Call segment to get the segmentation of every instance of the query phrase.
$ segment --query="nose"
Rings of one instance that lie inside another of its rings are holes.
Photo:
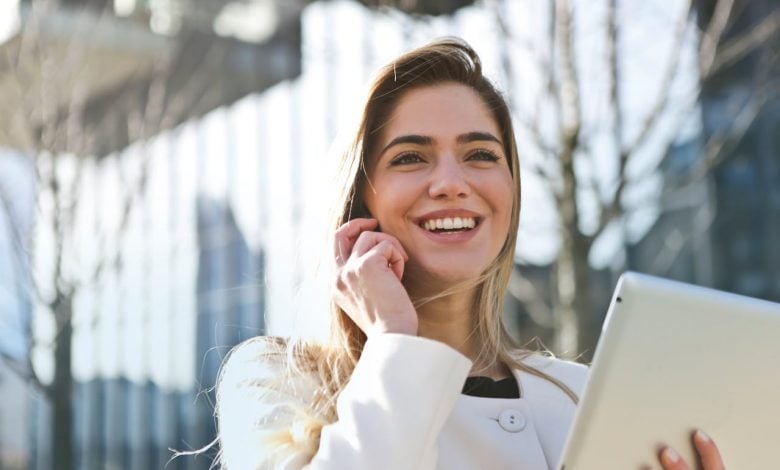
[[[433,169],[429,186],[429,197],[436,199],[454,199],[467,197],[470,193],[471,189],[462,168],[455,159],[446,158],[439,161]]]

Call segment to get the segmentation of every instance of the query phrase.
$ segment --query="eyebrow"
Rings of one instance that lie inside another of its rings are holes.
[[[403,135],[395,138],[388,143],[382,150],[379,155],[382,155],[390,148],[397,145],[409,143],[424,146],[428,146],[433,144],[433,138],[427,136],[410,134],[412,135]],[[456,139],[456,143],[463,144],[478,141],[488,141],[497,143],[503,145],[500,139],[488,132],[474,131],[459,135]]]
[[[487,132],[471,132],[459,135],[457,138],[457,143],[462,144],[468,143],[476,141],[491,141],[503,145],[501,141],[495,136]]]

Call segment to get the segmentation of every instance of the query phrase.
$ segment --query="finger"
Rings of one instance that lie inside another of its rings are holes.
[[[398,239],[388,234],[380,232],[373,232],[367,231],[360,234],[352,249],[352,253],[357,256],[362,256],[378,244],[384,241],[391,243],[400,253],[404,260],[408,260],[408,256]]]
[[[374,219],[357,218],[350,221],[341,226],[335,233],[334,238],[334,255],[336,260],[337,266],[342,266],[349,257],[353,249],[355,243],[361,233],[368,230],[373,230],[378,225],[378,221]]]
[[[403,254],[398,249],[398,243],[392,243],[388,240],[384,240],[376,246],[376,250],[381,250],[383,255],[388,261],[388,267],[390,267],[400,282],[403,276],[405,259]]]
[[[400,278],[403,273],[404,256],[398,250],[397,245],[386,239],[380,241],[364,254],[361,256],[368,258],[379,258],[379,260],[374,260],[380,262],[383,267],[389,268]],[[352,252],[354,256],[357,254],[356,250]]]
[[[693,440],[704,470],[724,470],[725,466],[719,451],[715,443],[707,434],[700,430],[696,430],[693,435]]]
[[[661,449],[659,456],[662,465],[665,470],[689,470],[689,467],[677,452],[670,447],[666,446]]]

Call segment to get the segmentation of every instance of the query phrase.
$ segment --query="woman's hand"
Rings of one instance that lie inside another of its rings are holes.
[[[698,453],[701,464],[703,470],[724,470],[725,466],[715,443],[702,430],[697,430],[693,435],[693,439],[694,445]],[[687,470],[691,468],[671,447],[664,447],[659,454],[660,460],[665,470]]]
[[[378,226],[378,220],[359,218],[347,222],[336,231],[334,245],[336,271],[333,294],[337,303],[367,335],[385,332],[417,335],[418,323],[417,313],[401,281],[408,256],[398,240],[392,236],[384,233],[372,231]]]

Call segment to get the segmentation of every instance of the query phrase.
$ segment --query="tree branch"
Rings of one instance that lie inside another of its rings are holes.
[[[670,49],[670,56],[662,79],[657,98],[653,107],[645,119],[642,127],[639,133],[632,143],[620,151],[628,158],[635,153],[637,149],[643,145],[654,128],[666,107],[670,97],[672,85],[675,77],[679,72],[679,64],[681,55],[679,52],[689,25],[688,19],[693,5],[692,0],[689,0],[689,7],[683,15],[679,19]]]
[[[134,123],[132,119],[128,118],[128,135],[136,135],[141,142],[143,152],[139,174],[135,184],[123,184],[124,192],[121,201],[122,207],[120,213],[118,232],[119,236],[126,233],[128,228],[133,209],[138,201],[145,192],[148,181],[148,170],[152,155],[147,150],[147,142],[153,132],[152,129],[161,129],[165,123],[166,115],[170,118],[170,109],[162,105],[169,99],[169,89],[166,85],[167,73],[171,63],[167,58],[162,58],[156,63],[153,79],[150,85],[141,117]],[[111,256],[101,256],[89,277],[89,283],[95,285],[103,274],[107,265],[112,267],[116,271],[120,270],[122,262],[121,246],[117,245]],[[153,122],[153,126],[146,127]]]
[[[606,23],[606,42],[608,71],[608,90],[613,120],[613,139],[615,147],[618,151],[622,148],[623,142],[623,132],[622,103],[620,91],[620,78],[617,53],[619,32],[617,27],[616,14],[617,0],[609,0],[607,8]]]
[[[556,37],[557,33],[557,1],[548,1],[547,3],[549,10],[547,16],[547,27],[546,34],[549,48],[548,53],[548,59],[545,63],[540,57],[539,62],[542,69],[541,73],[546,92],[553,99],[553,110],[558,113],[561,105],[561,96],[555,72],[556,43],[558,42]],[[540,96],[536,107],[540,109],[540,105],[542,97]],[[560,120],[560,113],[557,118]]]
[[[645,119],[639,133],[631,144],[625,146],[622,125],[616,123],[613,132],[613,137],[618,153],[618,184],[611,197],[601,208],[599,222],[596,229],[589,237],[592,242],[621,214],[621,201],[628,182],[628,178],[626,172],[629,162],[651,134],[667,106],[670,98],[673,80],[679,71],[680,55],[679,50],[688,29],[690,12],[693,5],[691,0],[687,8],[678,20],[670,50],[669,59],[665,69],[655,104]],[[622,121],[622,115],[620,107],[618,62],[616,53],[618,36],[614,10],[616,0],[611,0],[608,12],[608,59],[611,79],[610,96],[614,119]]]
[[[724,68],[736,62],[747,55],[761,45],[769,43],[780,30],[780,10],[776,10],[771,14],[765,18],[757,25],[752,28],[745,34],[739,36],[726,43],[721,45],[719,53],[715,55],[708,70],[708,75],[711,76],[717,73]]]
[[[21,361],[5,352],[0,352],[0,357],[13,372],[24,381],[45,394],[47,391],[48,387],[41,382],[32,365],[32,362],[28,353],[25,361]]]
[[[571,8],[568,0],[557,0],[555,4],[556,20],[556,26],[561,55],[561,76],[560,87],[561,101],[560,106],[561,116],[563,148],[562,153],[571,153],[577,144],[581,125],[581,108],[577,72],[575,63],[572,30]]]
[[[734,4],[734,0],[716,0],[714,12],[702,34],[699,50],[699,72],[702,80],[706,77],[710,76],[720,42],[723,34],[728,24],[731,17]]]
[[[574,165],[574,156],[578,145],[581,125],[581,112],[579,90],[573,47],[571,9],[568,0],[557,0],[555,4],[557,36],[561,51],[560,112],[560,138],[561,142],[560,153],[560,171],[562,188],[556,198],[562,226],[573,235],[579,234],[579,212],[577,198],[577,181]]]
[[[705,146],[702,157],[689,178],[691,182],[702,178],[721,163],[731,149],[742,139],[753,123],[761,110],[771,97],[775,97],[780,92],[780,88],[776,85],[754,95],[740,110],[734,119],[732,126],[712,136]]]
[[[712,226],[716,218],[717,211],[706,211],[700,208],[697,212],[692,224],[697,229],[683,232],[678,229],[673,230],[665,236],[663,246],[659,252],[655,254],[650,268],[650,272],[658,274],[669,274],[669,271],[682,252],[686,245],[697,237],[705,234]]]
[[[503,2],[499,0],[494,0],[489,3],[492,7],[493,18],[498,27],[498,29],[502,36],[503,40],[499,42],[501,50],[500,57],[501,67],[506,78],[504,90],[510,110],[514,108],[514,94],[512,90],[514,72],[510,54],[507,51],[507,46],[512,35],[507,19],[508,16],[503,7]]]
[[[547,184],[552,192],[557,192],[555,182],[558,178],[551,171],[548,166],[557,160],[557,150],[547,142],[540,129],[539,122],[541,103],[544,93],[539,93],[535,104],[536,108],[534,112],[520,113],[524,116],[531,115],[533,119],[526,119],[522,117],[515,118],[515,124],[525,130],[531,138],[531,144],[536,147],[542,158],[542,163],[527,163],[523,168],[540,176]],[[535,48],[526,42],[521,43],[527,50],[535,63],[540,74],[544,85],[544,90],[548,95],[552,95],[555,89],[551,61],[545,61]],[[501,32],[506,39],[518,42],[518,38],[514,36],[507,20],[507,15],[501,11],[498,1],[493,1],[494,11],[494,16]],[[550,18],[550,44],[554,46],[554,4],[550,2],[551,7]],[[502,63],[510,84],[512,75],[511,62],[507,57],[502,57]]]
[[[529,134],[531,138],[531,143],[537,147],[546,163],[550,163],[555,161],[557,156],[557,150],[547,143],[539,128],[539,122],[538,118],[531,120],[524,119],[519,117],[520,118],[515,119],[515,123]]]

